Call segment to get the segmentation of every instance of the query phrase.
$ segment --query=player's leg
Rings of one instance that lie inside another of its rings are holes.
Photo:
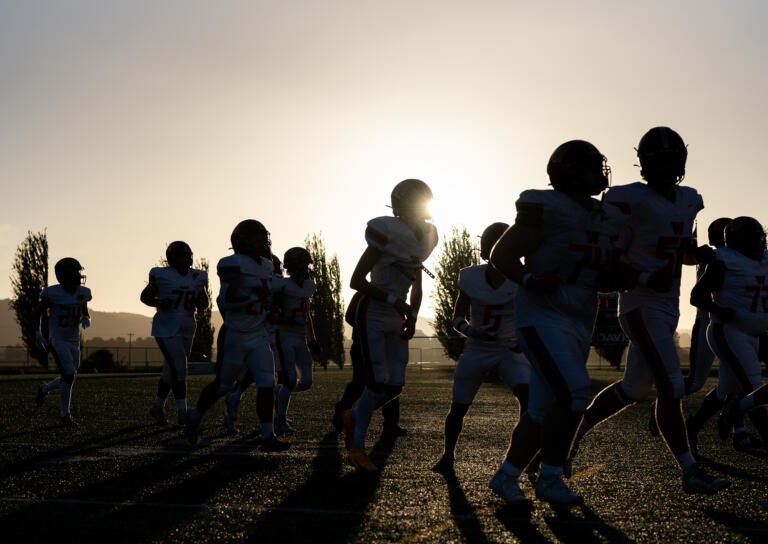
[[[257,413],[259,417],[262,436],[260,450],[269,452],[284,451],[290,447],[289,443],[277,439],[274,432],[274,395],[275,375],[274,358],[268,342],[265,337],[263,341],[253,346],[246,359],[246,365],[254,378],[254,382],[257,388]]]
[[[175,367],[172,360],[165,347],[164,338],[156,337],[155,340],[163,356],[163,361],[161,373],[158,383],[156,396],[154,402],[149,411],[150,416],[155,419],[158,424],[163,425],[167,424],[164,408],[168,396],[172,388],[172,384],[175,379]]]
[[[177,412],[177,421],[182,425],[187,413],[186,396],[187,362],[193,338],[187,336],[175,336],[164,338],[155,338],[165,358],[161,380],[164,384],[168,382],[174,395]],[[165,398],[163,398],[160,407],[164,406]],[[160,396],[160,389],[158,389],[158,399]],[[154,405],[158,405],[157,398]]]
[[[715,356],[709,345],[707,338],[708,318],[702,317],[697,317],[692,330],[691,343],[689,354],[689,375],[685,378],[686,396],[698,391],[703,387],[710,373],[714,360]]]
[[[225,413],[221,421],[228,434],[233,435],[237,434],[237,429],[235,425],[238,415],[239,404],[245,391],[254,381],[252,376],[247,367],[243,365],[232,392],[227,397],[225,401]]]
[[[400,397],[405,381],[405,374],[409,358],[408,341],[401,338],[398,330],[398,334],[392,334],[388,337],[387,350],[387,381],[388,385],[385,389],[388,398],[381,407],[383,418],[383,428],[379,439],[386,442],[391,442],[407,434],[407,430],[399,426],[400,412]]]
[[[444,423],[444,450],[440,459],[432,470],[440,473],[452,472],[455,455],[455,448],[463,426],[463,420],[479,388],[486,373],[483,356],[478,350],[473,350],[466,346],[464,351],[458,360],[453,379],[452,394],[452,401]]]
[[[75,357],[79,357],[79,343],[77,346],[72,342],[54,341],[51,344],[51,350],[57,365],[61,371],[61,379],[59,383],[61,418],[61,426],[76,426],[70,411],[71,403],[72,390],[76,377],[76,368]]]
[[[337,432],[341,432],[343,428],[341,414],[346,410],[351,409],[360,397],[365,387],[363,356],[361,350],[361,343],[355,328],[353,329],[352,336],[352,343],[350,347],[350,357],[352,369],[352,376],[351,380],[345,387],[342,397],[334,406],[334,414],[332,420],[333,425]]]

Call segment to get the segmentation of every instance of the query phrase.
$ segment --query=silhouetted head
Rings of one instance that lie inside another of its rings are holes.
[[[725,227],[733,220],[730,218],[722,217],[713,221],[708,228],[708,242],[710,246],[717,248],[723,247],[725,245],[724,236]]]
[[[725,229],[724,236],[725,246],[736,250],[748,257],[760,260],[766,250],[766,235],[762,225],[755,219],[751,217],[743,216],[736,218],[728,224]]]
[[[481,236],[480,249],[480,255],[483,260],[489,260],[490,254],[493,247],[498,240],[509,227],[508,224],[501,222],[496,222],[486,227]]]
[[[247,219],[242,221],[236,226],[231,235],[231,241],[232,249],[237,253],[248,255],[255,259],[262,257],[267,258],[271,258],[271,245],[270,234],[261,222],[253,219]]]
[[[431,219],[431,214],[429,210],[429,204],[433,199],[432,191],[426,183],[417,179],[407,179],[398,183],[391,192],[391,206],[396,217],[411,218],[421,220],[426,220]]]
[[[85,284],[86,277],[83,273],[83,268],[77,259],[71,257],[67,257],[58,261],[54,267],[54,272],[57,280],[65,289],[73,291],[80,285]]]
[[[668,127],[661,126],[650,129],[641,139],[637,148],[637,153],[641,168],[641,175],[651,186],[664,187],[672,186],[681,182],[685,175],[685,169],[687,157],[687,147],[679,134]]]
[[[174,241],[166,248],[166,258],[168,265],[181,273],[185,272],[193,265],[193,254],[189,245],[183,241]]]
[[[564,143],[557,147],[548,161],[547,170],[551,185],[557,190],[568,194],[577,193],[586,193],[590,195],[598,195],[610,185],[610,169],[605,158],[593,144],[582,140],[573,140]]]
[[[313,261],[309,252],[304,247],[293,247],[286,251],[284,255],[284,265],[290,276],[293,276],[306,278],[311,276],[312,272]]]

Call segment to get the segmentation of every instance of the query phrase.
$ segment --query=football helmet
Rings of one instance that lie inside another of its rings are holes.
[[[431,190],[425,182],[417,179],[407,179],[398,183],[391,192],[391,206],[396,217],[408,216],[426,220],[432,218],[428,208],[428,204],[434,198]]]
[[[494,245],[502,235],[509,227],[508,224],[501,222],[496,222],[487,227],[483,232],[481,236],[480,247],[480,257],[484,260],[488,260],[490,256],[490,253]]]
[[[725,245],[724,236],[725,227],[733,220],[730,218],[722,217],[713,221],[708,228],[708,241],[710,246],[717,248],[723,247]]]
[[[82,273],[83,269],[82,265],[75,258],[67,257],[58,261],[54,266],[54,270],[57,281],[64,286],[74,286],[74,287],[85,284],[86,276]]]
[[[590,195],[598,195],[610,185],[611,169],[607,164],[607,160],[592,143],[581,140],[572,140],[559,145],[552,154],[547,165],[547,171],[551,184],[555,189],[568,193],[578,191],[587,190]]]
[[[284,265],[289,274],[303,274],[308,277],[311,273],[312,270],[313,260],[309,252],[304,247],[293,247],[286,251],[284,255]]]
[[[755,219],[751,217],[744,216],[736,218],[727,224],[724,233],[724,238],[725,246],[736,250],[747,256],[754,258],[759,258],[766,250],[766,235],[762,225]]]
[[[166,248],[166,259],[169,266],[175,269],[180,269],[187,270],[193,265],[193,254],[189,245],[183,241],[174,241]]]
[[[237,253],[245,254],[254,258],[260,257],[271,258],[271,243],[270,234],[263,224],[256,220],[252,219],[247,219],[242,221],[236,226],[231,235],[231,241],[232,249]]]
[[[674,183],[680,183],[685,175],[685,168],[687,157],[687,147],[680,135],[668,127],[661,126],[650,129],[641,139],[636,149],[641,169],[641,175],[649,184],[664,183],[668,180],[674,180]]]

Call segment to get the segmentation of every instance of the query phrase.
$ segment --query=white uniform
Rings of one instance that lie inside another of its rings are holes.
[[[540,218],[538,225],[544,234],[543,241],[524,261],[531,273],[538,275],[549,271],[559,274],[560,282],[553,294],[540,294],[521,288],[517,296],[515,321],[518,339],[534,371],[531,377],[529,412],[533,420],[541,422],[553,403],[558,402],[569,405],[572,410],[583,413],[589,399],[590,382],[586,367],[593,327],[597,309],[597,287],[600,273],[611,260],[612,245],[617,233],[614,222],[598,200],[592,199],[592,206],[589,211],[562,192],[553,190],[530,190],[522,192],[517,202],[518,218],[528,216]]]
[[[44,288],[40,297],[50,305],[50,316],[48,321],[49,335],[48,342],[55,361],[62,375],[68,375],[75,374],[80,365],[80,322],[83,316],[83,309],[86,303],[92,299],[90,288],[83,286],[78,286],[72,294],[60,285],[55,285]]]
[[[464,404],[471,404],[487,372],[493,372],[511,388],[519,384],[528,384],[530,380],[531,367],[518,345],[514,326],[514,300],[518,290],[518,285],[506,279],[498,288],[493,288],[485,277],[489,264],[483,264],[462,269],[459,274],[459,289],[470,299],[470,325],[475,328],[484,327],[487,332],[497,334],[493,340],[481,340],[468,337],[454,373],[453,390],[453,402]]]
[[[270,297],[268,296],[273,276],[273,264],[270,260],[262,258],[259,263],[246,255],[235,253],[220,260],[217,266],[218,274],[222,277],[220,291],[217,302],[223,316],[223,323],[217,341],[217,352],[216,374],[221,388],[227,390],[233,384],[244,365],[249,369],[258,387],[274,387],[274,361],[265,324]],[[227,294],[232,287],[223,279],[228,274],[237,274],[239,281],[235,298],[246,300],[234,303],[225,301]]]
[[[640,286],[619,295],[619,314],[622,327],[630,340],[626,368],[621,387],[629,398],[639,401],[646,397],[655,382],[659,395],[680,399],[686,391],[674,338],[679,316],[680,280],[684,250],[696,244],[693,232],[695,217],[704,206],[701,196],[691,187],[675,186],[675,201],[668,200],[642,181],[610,188],[604,196],[604,203],[621,211],[621,232],[618,246],[633,267],[642,273],[651,274],[665,267],[673,279],[670,291],[660,293],[649,287]]]
[[[295,391],[303,391],[310,388],[312,384],[312,358],[307,346],[306,337],[307,317],[309,313],[309,300],[316,290],[316,284],[310,279],[304,279],[300,285],[290,278],[281,277],[274,280],[272,292],[276,303],[280,308],[283,319],[289,322],[282,322],[276,337],[280,362],[278,369],[280,379],[283,384]],[[297,381],[297,369],[299,377]]]
[[[152,336],[155,337],[165,359],[162,372],[163,382],[170,383],[177,381],[182,382],[186,380],[187,372],[187,361],[190,353],[196,326],[195,315],[195,303],[201,293],[204,293],[208,278],[205,271],[190,268],[184,276],[172,267],[155,267],[150,270],[149,283],[155,286],[158,300],[167,299],[171,301],[170,307],[166,309],[158,308],[152,322]]]
[[[718,248],[716,252],[717,258],[726,264],[722,287],[713,293],[713,300],[721,306],[734,310],[735,314],[733,320],[724,324],[715,314],[711,314],[711,322],[706,333],[711,346],[721,363],[719,369],[718,396],[721,398],[730,393],[746,394],[762,385],[760,361],[758,357],[759,337],[768,327],[768,252],[764,253],[762,260],[754,260],[731,248]]]
[[[418,238],[400,218],[384,216],[372,219],[368,224],[365,235],[367,244],[377,249],[383,253],[370,272],[371,284],[394,297],[405,300],[412,284],[421,272],[422,264],[430,255],[437,244],[437,230],[433,225],[426,223],[419,224],[420,234]],[[404,318],[389,304],[363,297],[356,311],[356,328],[360,338],[363,357],[366,364],[366,378],[370,384],[374,383],[403,386],[405,378],[405,370],[408,360],[408,341],[400,337]]]

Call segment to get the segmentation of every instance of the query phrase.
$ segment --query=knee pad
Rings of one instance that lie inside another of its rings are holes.
[[[61,376],[61,381],[64,383],[71,385],[74,383],[76,375],[75,373],[70,373],[72,374],[65,374]]]
[[[383,387],[383,391],[388,397],[393,399],[400,395],[403,389],[403,385],[399,385],[401,386],[385,384]]]

